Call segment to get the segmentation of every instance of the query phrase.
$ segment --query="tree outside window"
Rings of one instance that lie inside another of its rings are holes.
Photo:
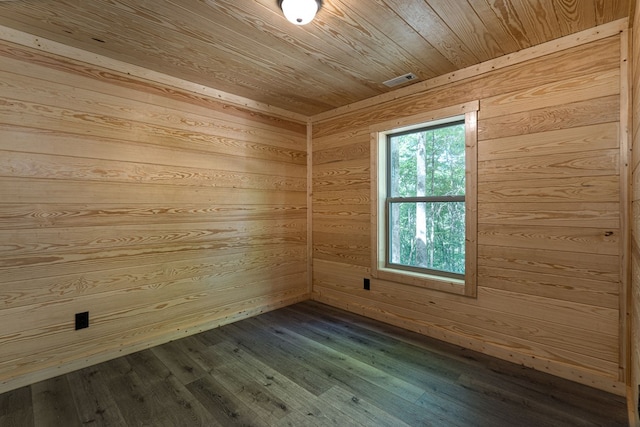
[[[465,124],[464,120],[387,135],[387,172],[386,222],[388,232],[386,265],[390,267],[459,278],[464,277],[465,271]]]

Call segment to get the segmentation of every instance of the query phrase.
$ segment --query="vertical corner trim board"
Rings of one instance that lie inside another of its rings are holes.
[[[636,0],[631,3],[631,32],[631,53],[630,57],[631,75],[631,118],[630,135],[632,147],[632,158],[630,164],[632,175],[631,181],[632,185],[631,203],[632,207],[631,220],[631,278],[628,307],[630,322],[628,354],[630,369],[628,373],[628,405],[630,417],[630,425],[640,425],[640,313],[640,233],[640,173],[640,3]]]
[[[268,310],[309,298],[307,236],[307,119],[253,102],[199,89],[189,83],[158,76],[151,71],[122,69],[128,66],[38,39],[45,50],[29,47],[28,36],[2,28],[0,48],[0,255],[0,392]],[[89,327],[75,330],[75,314],[89,312]]]

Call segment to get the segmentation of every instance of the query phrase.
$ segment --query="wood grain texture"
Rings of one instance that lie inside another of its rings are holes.
[[[620,227],[620,219],[618,214],[620,207],[618,203],[555,203],[551,204],[529,203],[512,203],[485,203],[480,206],[479,219],[484,224],[507,225],[531,225],[545,227],[563,226],[596,227],[601,227],[617,229]]]
[[[640,56],[640,44],[638,40],[640,36],[640,4],[636,1],[631,4],[630,12],[634,12],[632,17],[631,46],[632,58],[631,65],[630,88],[632,92],[631,118],[631,130],[630,134],[633,156],[630,166],[632,173],[632,185],[633,189],[630,200],[632,205],[631,220],[631,251],[630,255],[631,271],[630,289],[627,302],[630,319],[629,330],[629,358],[630,370],[628,377],[629,390],[627,395],[630,425],[640,425],[640,415],[637,403],[640,396],[640,339],[640,247],[638,243],[640,236],[640,201],[638,180],[640,179],[640,64],[637,60]]]
[[[256,113],[195,94],[164,88],[110,71],[20,47],[2,43],[0,100],[0,316],[3,325],[0,340],[0,390],[5,390],[247,316],[304,299],[308,295],[306,126],[264,113]],[[74,312],[90,311],[90,328],[74,332]],[[53,410],[42,398],[43,406],[35,412],[36,422]]]
[[[482,100],[486,98],[531,89],[563,80],[575,78],[579,79],[592,74],[614,70],[619,67],[620,48],[619,39],[614,36],[599,39],[589,44],[573,43],[565,50],[550,47],[545,50],[545,54],[510,66],[508,61],[495,71],[489,69],[482,73],[472,73],[468,79],[456,80],[448,85],[446,81],[432,89],[427,85],[423,91],[408,92],[406,96],[396,96],[390,99],[384,98],[379,101],[386,108],[378,108],[377,103],[365,103],[362,108],[341,109],[344,113],[314,122],[314,137],[323,140],[325,135],[331,135],[340,133],[356,135],[363,127],[388,120],[392,117],[409,116],[479,99],[482,107]],[[616,121],[620,118],[612,112],[608,121]],[[596,64],[588,59],[597,55],[601,60]],[[465,81],[478,81],[482,79],[482,84],[468,85]],[[560,99],[560,105],[566,103],[566,99]],[[614,112],[619,110],[619,105],[615,104]],[[426,91],[430,94],[427,98],[423,95]],[[491,138],[479,136],[479,140]]]
[[[615,149],[619,147],[617,135],[619,125],[616,121],[597,125],[573,127],[566,129],[555,130],[483,140],[479,142],[479,161],[518,158],[522,156],[552,156],[571,153],[575,154],[595,150]]]
[[[538,86],[527,90],[511,92],[505,95],[499,95],[486,98],[482,100],[482,108],[479,114],[481,120],[531,110],[531,105],[534,101],[537,108],[541,108],[564,104],[566,99],[570,99],[574,102],[607,96],[619,93],[620,70],[609,70],[603,72],[571,79],[569,78]]]
[[[595,254],[620,255],[620,237],[618,229],[563,227],[547,227],[543,230],[539,227],[531,226],[483,225],[478,229],[478,238],[488,245],[538,249],[553,247],[556,251],[581,252]]]
[[[626,228],[619,215],[626,196],[621,189],[620,164],[628,161],[619,141],[620,119],[621,37],[615,36],[551,52],[547,55],[447,85],[335,115],[314,124],[314,171],[313,220],[317,227],[314,237],[314,298],[327,303],[568,378],[621,394],[625,393],[620,370],[620,333],[619,329],[621,267],[625,254],[620,250]],[[368,277],[373,251],[364,246],[363,236],[376,230],[366,228],[367,206],[371,198],[371,185],[359,178],[359,156],[373,155],[363,150],[367,128],[471,100],[479,98],[478,127],[478,293],[475,299],[372,278],[370,291],[362,290],[362,277]],[[512,35],[525,34],[527,27],[563,6],[568,15],[572,5],[535,1],[536,14],[525,15],[519,2],[491,2],[493,9],[513,18]],[[595,2],[592,14],[572,19],[595,19]],[[553,31],[558,22],[552,20],[545,31]],[[587,53],[596,50],[601,54],[602,61]],[[516,43],[532,42],[521,37]]]
[[[60,424],[113,426],[140,425],[241,426],[326,426],[333,425],[397,427],[432,425],[510,426],[514,425],[558,426],[624,426],[626,413],[623,398],[426,337],[321,304],[305,302],[201,333],[0,395],[0,419],[6,427],[37,427]]]
[[[267,108],[273,111],[309,116],[392,92],[381,82],[412,71],[424,82],[452,74],[491,60],[502,60],[524,49],[552,43],[564,36],[592,30],[600,31],[603,26],[628,16],[629,0],[565,0],[557,2],[550,0],[458,1],[430,0],[410,4],[397,0],[376,0],[370,4],[335,0],[324,5],[311,24],[298,28],[286,21],[276,3],[269,1],[240,3],[232,1],[165,1],[160,4],[148,1],[118,0],[107,4],[97,0],[84,1],[81,8],[71,0],[48,0],[30,4],[12,1],[0,2],[0,23],[15,41],[48,49],[56,42],[67,46],[58,48],[68,53],[72,47],[131,65],[146,75],[150,69],[157,75],[172,76],[197,86],[213,86],[215,95],[228,100],[234,99],[254,109]]]
[[[627,197],[613,163],[629,161],[616,153],[620,128],[620,38],[615,36],[556,51],[545,45],[543,55],[505,67],[506,53],[624,17],[630,2],[514,0],[454,4],[433,0],[420,9],[401,2],[376,0],[376,18],[360,5],[338,0],[326,5],[311,31],[301,30],[292,38],[274,4],[219,2],[118,2],[88,2],[81,9],[73,2],[2,2],[1,23],[207,85],[214,79],[224,89],[252,97],[251,107],[221,101],[221,92],[179,89],[199,85],[170,78],[157,85],[117,67],[101,67],[8,43],[0,45],[0,305],[12,335],[2,342],[18,367],[8,364],[1,368],[20,376],[4,381],[4,388],[69,369],[117,354],[121,345],[128,350],[305,298],[305,252],[318,256],[318,297],[381,317],[377,309],[405,327],[433,332],[519,362],[532,357],[535,367],[614,391],[617,385],[614,347],[621,347],[607,320],[605,332],[582,306],[621,312],[610,297],[619,295],[621,251],[613,250],[628,225],[617,216]],[[414,319],[416,309],[403,309],[415,295],[379,307],[355,290],[370,266],[367,219],[371,214],[367,179],[368,125],[468,100],[481,98],[479,156],[484,158],[478,174],[486,180],[480,190],[481,232],[479,266],[486,281],[478,304],[443,298],[466,319],[450,327],[445,313]],[[304,120],[282,118],[268,103],[312,114],[380,93],[382,77],[416,65],[423,79],[500,56],[504,60],[498,71],[490,71],[496,62],[484,62],[470,78],[381,102],[314,124],[314,146],[308,151]],[[100,311],[99,296],[116,296],[98,319],[131,320],[132,330],[103,320],[109,343],[93,337],[80,344],[69,331],[72,313],[91,305],[91,312]],[[557,319],[552,309],[497,318],[481,304],[500,300],[507,293],[558,301]],[[52,326],[36,314],[28,330],[16,329],[10,318],[42,312],[55,313]],[[562,328],[563,315],[575,311],[580,327]],[[392,33],[378,24],[404,21],[411,24]],[[123,295],[143,297],[146,302],[119,310],[113,306],[133,303]],[[344,278],[321,275],[337,265]],[[22,38],[46,50],[48,40]],[[474,331],[474,316],[489,319]],[[307,169],[307,151],[317,152]],[[303,227],[309,213],[315,227]],[[113,384],[123,392],[131,383]],[[309,252],[309,236],[318,242]],[[395,41],[412,40],[411,48]],[[311,191],[312,214],[307,208]]]

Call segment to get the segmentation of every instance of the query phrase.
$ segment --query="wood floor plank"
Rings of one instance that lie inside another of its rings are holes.
[[[209,373],[189,355],[185,345],[187,343],[178,343],[174,341],[151,349],[151,352],[185,385],[190,383],[207,375]]]
[[[0,426],[178,426],[481,426],[494,427],[509,426],[627,426],[626,402],[620,397],[465,349],[315,302],[307,301],[132,354],[0,395]]]
[[[187,389],[199,400],[201,404],[207,408],[220,426],[268,426],[266,422],[260,420],[259,416],[248,406],[246,405],[231,392],[220,384],[212,377],[206,377],[187,385]]]
[[[319,342],[287,329],[285,332],[281,332],[292,340],[301,341],[308,346],[320,357],[341,368],[350,371],[376,385],[410,402],[414,401],[421,396],[424,390],[386,372],[376,366],[365,363],[354,357],[336,350]]]
[[[30,427],[34,426],[34,420],[32,406],[31,387],[23,387],[11,393],[0,394],[0,426],[7,427]]]
[[[357,425],[356,420],[348,416],[333,406],[327,404],[321,396],[313,399],[307,403],[306,407],[292,412],[280,420],[275,426],[282,427],[317,426],[321,427],[326,426]]]
[[[397,376],[418,386],[423,386],[427,391],[415,402],[436,417],[445,414],[450,418],[449,425],[498,425],[503,421],[491,414],[477,411],[467,406],[460,396],[468,391],[458,385],[461,370],[460,364],[465,361],[452,361],[433,352],[408,345],[402,345],[397,341],[391,340],[362,328],[338,321],[335,317],[333,322],[325,322],[321,313],[308,316],[305,322],[301,316],[295,317],[292,312],[302,315],[306,313],[294,309],[281,311],[284,315],[296,319],[300,331],[309,330],[311,334],[319,334],[320,339],[327,340],[329,336],[321,337],[321,330],[330,331],[331,338],[340,337],[348,342],[346,350],[361,356],[372,364],[381,367]],[[400,358],[397,353],[399,348],[403,350]],[[333,339],[334,343],[339,345],[342,341]],[[449,388],[448,393],[444,388]]]
[[[435,369],[440,373],[448,372],[457,383],[465,384],[469,381],[483,381],[487,384],[497,384],[504,400],[515,394],[519,400],[542,413],[549,412],[560,418],[570,413],[567,408],[578,411],[598,425],[606,425],[609,421],[609,411],[620,400],[617,396],[589,387],[575,387],[574,383],[518,365],[509,363],[446,343],[429,339],[415,333],[326,306],[322,304],[307,303],[302,311],[298,305],[279,310],[278,315],[286,315],[292,317],[297,313],[297,321],[301,323],[306,315],[306,326],[310,322],[319,327],[327,330],[338,336],[346,335],[354,347],[365,353],[388,353],[398,347],[398,341],[404,342],[402,357],[397,360],[396,364],[409,363],[420,363],[427,359],[429,364],[422,369],[429,370]],[[588,406],[583,403],[591,402]]]
[[[448,416],[437,409],[427,410],[379,386],[352,372],[346,367],[342,367],[325,359],[314,350],[288,337],[270,322],[262,316],[251,320],[257,324],[256,328],[272,328],[273,335],[271,339],[282,340],[296,357],[306,361],[318,374],[330,380],[334,384],[342,387],[356,394],[361,398],[379,403],[384,402],[383,406],[387,412],[394,414],[403,413],[403,421],[411,425],[455,425]]]
[[[294,314],[293,310],[270,314],[274,316],[285,316],[297,319],[295,323],[288,325],[288,328],[311,339],[325,344],[338,351],[350,354],[355,358],[368,364],[378,366],[397,377],[417,385],[427,380],[435,380],[442,377],[442,381],[454,382],[460,376],[460,367],[456,365],[451,366],[451,360],[438,357],[436,353],[429,353],[422,349],[414,348],[410,346],[401,346],[402,357],[397,357],[399,348],[396,341],[391,340],[387,343],[382,343],[375,341],[366,335],[366,330],[362,331],[348,325],[335,322],[327,322],[320,320],[316,317],[302,317],[300,312]],[[429,363],[424,362],[428,359]]]
[[[114,398],[119,409],[126,421],[130,425],[150,425],[149,420],[159,420],[163,419],[164,406],[161,401],[157,401],[153,392],[155,387],[158,382],[150,378],[140,378],[136,371],[130,370],[129,372],[121,373],[117,373],[108,380],[108,387]]]
[[[80,419],[84,425],[111,427],[112,426],[126,426],[126,423],[110,391],[107,386],[107,380],[109,373],[106,363],[95,367],[91,367],[70,373],[67,377],[73,394],[73,398],[79,414]]]
[[[303,355],[296,353],[295,349],[277,337],[266,334],[255,335],[256,329],[252,322],[238,322],[218,329],[227,336],[231,342],[256,357],[267,355],[272,364],[279,366],[280,372],[314,395],[318,396],[333,386],[331,379],[319,374],[306,360]]]
[[[312,400],[315,396],[280,372],[280,370],[276,370],[247,353],[230,342],[225,342],[215,346],[226,361],[232,357],[235,361],[234,365],[281,399],[283,403],[281,409],[285,407],[287,412],[291,410],[303,409],[307,401]]]
[[[320,396],[323,402],[330,406],[332,406],[342,413],[356,421],[358,425],[375,425],[379,427],[389,426],[390,427],[408,427],[408,424],[395,417],[376,406],[368,402],[341,388],[336,386],[331,388]],[[402,413],[398,415],[402,418]]]
[[[149,403],[153,410],[158,410],[162,415],[162,421],[154,421],[155,425],[178,426],[176,425],[205,426],[215,424],[215,419],[210,413],[193,395],[185,386],[184,380],[190,382],[196,378],[207,375],[203,370],[201,375],[193,375],[199,368],[195,362],[186,356],[186,341],[183,346],[177,346],[173,343],[125,356],[132,369],[125,374],[133,379],[132,384],[138,393],[142,394],[137,398],[145,404]],[[137,379],[144,381],[144,388],[137,383]],[[158,358],[157,353],[164,355],[166,359]],[[165,364],[165,359],[170,362]]]
[[[172,375],[164,379],[160,385],[155,388],[153,394],[156,401],[163,405],[162,419],[154,422],[154,426],[164,426],[171,427],[175,426],[206,427],[217,424],[215,417],[208,410],[175,376]]]
[[[339,425],[340,415],[330,417],[321,410],[316,402],[319,398],[314,398],[314,401],[308,403],[313,406],[314,410],[302,410],[302,409],[294,411],[279,420],[275,427],[296,427],[301,426],[316,427],[320,427],[328,425]]]
[[[189,376],[193,376],[193,371],[198,372],[197,377],[210,375],[218,365],[225,363],[210,353],[211,346],[217,344],[222,341],[217,340],[213,342],[208,341],[205,337],[206,333],[201,333],[196,335],[191,336],[181,339],[177,342],[172,342],[170,348],[182,348],[181,352],[185,358],[186,364],[181,368],[191,374],[184,379],[188,380]],[[206,375],[201,374],[204,371]],[[155,348],[151,350],[156,351]]]
[[[422,389],[429,398],[425,400],[424,395],[419,398],[420,404],[426,408],[433,407],[445,413],[454,414],[474,413],[474,420],[466,420],[474,424],[493,425],[510,421],[525,422],[531,415],[532,409],[515,401],[509,405],[503,405],[504,396],[499,393],[485,394],[483,389],[479,389],[470,384],[461,384],[460,377],[465,373],[474,376],[474,371],[463,363],[454,363],[448,359],[448,364],[456,368],[457,375],[451,375],[445,364],[431,364],[438,358],[424,353],[413,358],[408,346],[392,346],[385,349],[369,345],[362,339],[354,336],[351,331],[346,333],[332,324],[320,322],[314,317],[312,322],[303,323],[299,316],[288,328],[292,329],[308,338],[324,344],[343,354],[348,355],[369,365],[373,365],[389,373]],[[494,416],[486,416],[481,412],[485,406],[500,409],[499,413],[504,415],[501,419]],[[267,316],[286,316],[291,318],[290,310],[285,309],[277,313],[271,313]],[[541,425],[555,425],[555,420],[539,416]],[[411,359],[413,363],[406,363]]]
[[[40,382],[31,386],[33,403],[34,423],[37,426],[50,427],[55,427],[63,425],[73,427],[82,425],[72,399],[69,399],[71,392],[67,377],[63,376]]]
[[[256,414],[269,425],[274,424],[289,413],[288,403],[284,398],[271,391],[269,387],[258,381],[250,375],[246,373],[241,364],[233,363],[221,365],[215,372],[215,376],[216,380],[236,397],[246,405],[251,407]]]

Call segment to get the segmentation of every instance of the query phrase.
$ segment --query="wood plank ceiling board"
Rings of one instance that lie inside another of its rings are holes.
[[[627,17],[630,0],[428,0],[407,2],[403,0],[325,0],[323,7],[311,24],[299,28],[286,21],[274,0],[238,2],[233,0],[37,0],[0,1],[0,25],[54,41],[286,110],[310,116],[392,91],[381,82],[409,72],[416,73],[419,81],[433,78],[563,36]]]

